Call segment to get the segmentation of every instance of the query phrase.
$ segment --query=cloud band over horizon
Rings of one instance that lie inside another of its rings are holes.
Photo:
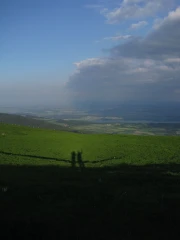
[[[180,27],[180,7],[178,7],[174,10],[169,12],[167,16],[163,18],[157,27],[152,29],[145,37],[135,37],[128,39],[125,43],[116,45],[108,50],[110,56],[106,57],[88,59],[75,63],[76,70],[70,77],[66,85],[70,92],[74,94],[74,98],[80,100],[108,100],[121,101],[131,100],[152,101],[180,101]]]

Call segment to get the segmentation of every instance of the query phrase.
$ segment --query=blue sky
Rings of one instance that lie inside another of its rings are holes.
[[[28,74],[39,73],[43,75],[54,71],[59,72],[59,76],[63,78],[67,78],[74,68],[72,63],[85,59],[104,55],[101,48],[107,48],[113,45],[113,42],[107,41],[97,45],[96,41],[104,38],[105,37],[116,35],[120,32],[124,32],[129,27],[124,24],[120,27],[119,25],[111,25],[105,24],[104,18],[95,11],[87,7],[88,1],[79,0],[75,1],[35,0],[30,1],[18,0],[6,0],[1,2],[1,60],[1,74],[3,74],[6,81],[6,76],[13,76],[13,81],[16,81],[16,75],[18,79],[19,76]],[[91,0],[88,4],[92,4]]]
[[[44,72],[60,69],[60,74],[68,76],[73,67],[73,62],[92,57],[102,55],[101,47],[94,43],[97,39],[101,39],[107,35],[111,35],[118,30],[119,26],[105,26],[103,17],[97,14],[90,9],[86,8],[85,5],[86,1],[79,0],[75,1],[35,0],[29,1],[19,0],[15,1],[5,0],[3,5],[1,2],[1,56],[3,59],[1,70],[3,66],[5,74],[10,67],[13,71],[13,74],[30,73],[36,71],[44,73]]]
[[[91,15],[94,15],[88,11],[86,13],[82,10],[84,2],[80,1],[75,4],[75,1],[52,1],[46,0],[26,1],[22,0],[12,1],[6,0],[3,6],[1,6],[1,27],[2,31],[1,44],[1,57],[2,59],[1,68],[6,76],[6,71],[12,70],[12,75],[19,75],[28,73],[38,72],[43,74],[49,71],[59,70],[60,74],[67,76],[72,69],[72,63],[75,61],[98,54],[92,45],[95,36],[94,31],[96,31],[93,26],[101,28],[101,24],[95,24],[99,21]]]
[[[42,102],[48,97],[49,101],[60,101],[59,96],[65,93],[69,94],[69,99],[75,96],[85,96],[89,99],[95,97],[89,88],[97,88],[96,82],[99,80],[100,69],[95,75],[95,70],[100,67],[98,59],[106,59],[106,64],[113,65],[108,60],[115,56],[111,53],[115,47],[125,46],[129,42],[137,38],[145,38],[154,30],[153,26],[167,17],[170,11],[175,11],[178,7],[178,1],[167,0],[167,7],[164,7],[163,0],[156,0],[160,4],[146,6],[146,4],[154,1],[132,0],[117,1],[99,0],[90,1],[86,0],[30,0],[0,0],[0,27],[1,31],[0,42],[0,81],[1,87],[0,92],[0,96],[1,103],[8,103],[21,102],[25,100],[29,103],[34,100]],[[88,79],[89,83],[85,84],[83,90],[81,80],[90,76],[92,64],[92,60],[89,66],[89,59],[94,59],[93,66],[94,75]],[[108,72],[107,77],[110,83],[114,87],[113,77]],[[106,90],[99,97],[103,98],[103,94],[113,94],[113,88],[110,93]],[[144,60],[150,59],[154,61],[156,59],[145,56]],[[143,14],[140,14],[139,8],[143,10]],[[66,82],[66,89],[62,88]],[[104,86],[102,81],[99,87]],[[128,56],[123,56],[126,61]],[[73,64],[78,62],[78,66]],[[15,89],[16,94],[12,93]],[[134,8],[133,12],[131,13],[132,8]],[[39,93],[36,88],[40,89]],[[50,87],[51,91],[47,92]],[[137,14],[133,14],[136,10]],[[169,57],[173,58],[173,54]],[[120,95],[117,91],[116,95]],[[57,97],[53,97],[56,93]]]

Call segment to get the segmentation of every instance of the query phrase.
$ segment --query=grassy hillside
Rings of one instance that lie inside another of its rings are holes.
[[[87,239],[114,239],[173,239],[179,234],[180,196],[180,137],[135,136],[121,135],[87,135],[72,133],[0,124],[0,224],[1,228],[0,235],[1,239],[55,239]],[[71,151],[82,151],[82,165],[78,161],[74,167],[71,158]]]
[[[101,134],[95,135],[86,135],[67,132],[62,132],[50,130],[39,129],[35,129],[24,127],[1,124],[0,127],[0,149],[1,163],[11,162],[11,164],[41,164],[56,164],[69,166],[69,162],[65,163],[59,161],[48,160],[48,157],[65,160],[71,160],[71,151],[83,151],[83,160],[87,166],[92,166],[96,163],[96,166],[115,165],[124,163],[129,164],[135,164],[142,165],[146,164],[175,163],[179,163],[180,149],[180,137],[144,136],[114,135],[105,135]],[[46,160],[37,161],[36,158],[31,159],[30,157],[20,156],[21,155],[29,155],[42,157],[46,157]],[[13,155],[7,155],[4,153],[10,153]],[[103,161],[107,159],[111,160]]]

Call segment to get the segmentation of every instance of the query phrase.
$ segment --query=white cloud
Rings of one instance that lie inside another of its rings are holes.
[[[180,18],[180,7],[179,7],[175,10],[177,11],[171,11],[168,16],[167,19],[175,21],[173,20],[179,20]]]
[[[67,84],[68,88],[75,94],[75,99],[83,101],[89,100],[100,101],[107,100],[107,96],[109,101],[127,100],[140,99],[150,99],[153,97],[161,98],[163,99],[167,98],[169,93],[173,97],[172,91],[178,86],[180,87],[180,83],[178,80],[180,73],[180,68],[174,65],[172,68],[167,62],[158,60],[149,60],[130,58],[123,58],[110,58],[98,59],[100,58],[89,59],[76,63],[78,71],[77,71],[72,75]],[[154,96],[150,95],[150,91],[155,91]]]
[[[137,29],[141,28],[149,24],[145,21],[140,21],[137,23],[132,24],[130,28],[134,30]]]
[[[166,9],[168,9],[172,6],[174,1],[170,0],[124,0],[119,7],[117,7],[113,9],[104,8],[101,10],[101,14],[104,15],[108,23],[112,24],[117,23],[123,22],[123,21],[131,19],[139,19],[156,16],[158,13]]]
[[[169,12],[168,16],[163,19],[162,18],[158,18],[154,20],[154,23],[153,28],[156,29],[157,29],[163,25],[164,25],[169,22],[179,21],[180,17],[180,7],[177,7],[176,10],[172,11]]]
[[[165,60],[166,62],[171,63],[180,63],[180,58],[169,58]]]
[[[104,40],[114,40],[112,41],[124,40],[128,39],[132,37],[131,35],[118,35],[120,36],[106,37],[105,36]]]
[[[154,21],[153,25],[153,29],[158,29],[163,21],[164,20],[160,18],[156,18]]]
[[[115,36],[109,37],[105,37],[101,40],[98,40],[94,42],[99,43],[103,41],[115,41],[113,42],[127,40],[133,38],[133,36],[131,35],[119,35]]]
[[[175,10],[170,12],[167,17],[164,18],[157,29],[153,29],[145,38],[133,38],[126,42],[110,49],[108,58],[95,58],[89,59],[76,63],[77,69],[67,83],[67,87],[74,95],[76,99],[84,101],[85,100],[110,100],[120,101],[131,100],[152,100],[156,99],[165,100],[180,100],[179,94],[174,94],[176,89],[180,89],[180,27],[180,7]]]
[[[75,62],[74,64],[77,68],[79,70],[85,67],[90,67],[99,65],[103,65],[107,60],[108,59],[98,58],[89,58],[89,59],[78,62]]]
[[[167,17],[163,20],[157,29],[155,29],[151,32],[144,38],[134,38],[130,41],[124,44],[115,47],[111,49],[111,52],[113,56],[120,56],[142,58],[150,58],[148,59],[154,58],[158,59],[171,58],[178,58],[180,55],[180,47],[179,43],[180,39],[180,16],[179,11],[180,13],[180,7],[179,7],[175,10],[170,12]]]

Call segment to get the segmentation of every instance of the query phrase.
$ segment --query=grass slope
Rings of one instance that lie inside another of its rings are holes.
[[[30,239],[72,239],[136,239],[172,239],[179,233],[180,197],[180,137],[109,135],[86,135],[48,130],[0,124],[0,224],[1,228],[0,235],[1,239],[13,239],[17,238]],[[81,169],[77,163],[75,168],[71,168],[71,151],[77,151],[83,149],[82,157],[85,167]]]
[[[124,163],[129,164],[135,164],[142,165],[146,164],[175,163],[179,163],[180,149],[180,137],[174,136],[170,137],[154,136],[139,136],[117,135],[109,135],[99,134],[85,135],[67,132],[62,132],[50,130],[36,129],[18,126],[13,126],[2,124],[0,126],[0,152],[5,152],[15,154],[17,155],[11,156],[0,153],[1,159],[1,163],[5,163],[9,161],[13,164],[43,164],[56,164],[61,165],[61,162],[45,159],[47,160],[37,161],[34,159],[22,157],[18,155],[30,155],[61,159],[70,160],[72,151],[83,150],[83,161],[86,162],[87,166],[93,166],[92,162],[97,161],[96,166],[102,166],[106,165],[111,166]],[[112,159],[106,162],[102,161],[107,159]],[[68,162],[66,165],[69,166]]]

